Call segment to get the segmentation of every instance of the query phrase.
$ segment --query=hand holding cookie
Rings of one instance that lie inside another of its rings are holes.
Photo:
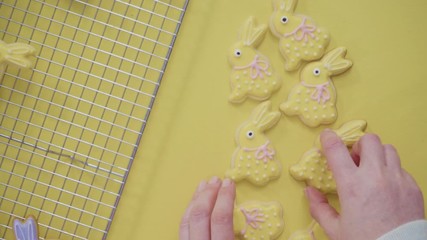
[[[400,166],[400,159],[395,149],[390,145],[383,145],[377,135],[369,134],[364,135],[354,146],[351,155],[348,151],[346,146],[333,131],[324,131],[321,136],[323,151],[336,180],[337,187],[341,208],[340,214],[329,205],[326,197],[315,188],[307,187],[306,193],[310,203],[310,210],[312,215],[325,230],[331,240],[340,239],[352,240],[365,239],[376,239],[385,233],[403,224],[417,220],[424,219],[424,213],[423,198],[420,190],[413,178]]]

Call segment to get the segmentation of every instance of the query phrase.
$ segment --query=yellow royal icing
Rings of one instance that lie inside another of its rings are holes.
[[[284,227],[283,215],[282,210],[282,206],[277,202],[269,202],[265,203],[257,202],[247,202],[235,207],[234,212],[234,229],[235,235],[242,239],[261,239],[268,240],[277,239],[283,231]]]
[[[290,168],[290,173],[293,178],[299,181],[305,181],[309,185],[314,187],[324,193],[336,193],[336,184],[332,172],[328,169],[327,161],[322,152],[319,138],[317,138],[313,147],[304,154],[299,162]],[[363,120],[354,120],[344,124],[338,130],[334,130],[347,146],[350,147],[364,135],[367,123]]]
[[[21,43],[15,43],[7,44],[0,40],[0,78],[3,74],[4,70],[6,64],[11,64],[23,68],[30,68],[32,65],[32,61],[28,57],[35,55],[35,48],[29,45]]]
[[[302,15],[298,15],[294,13],[297,2],[297,0],[273,0],[274,10],[270,20],[270,28],[274,35],[280,38],[279,49],[286,62],[285,67],[287,71],[297,70],[303,61],[311,61],[319,59],[322,57],[330,41],[330,37],[328,31],[315,25],[313,21],[308,17]]]
[[[272,93],[280,88],[281,82],[273,73],[272,67],[268,58],[262,55],[256,48],[262,41],[266,33],[267,29],[267,25],[256,25],[254,17],[251,17],[245,22],[238,40],[230,49],[228,56],[228,60],[232,67],[232,70],[230,80],[231,93],[228,100],[233,103],[238,103],[243,101],[248,97],[260,101],[268,99]]]
[[[316,127],[322,124],[330,124],[336,121],[337,117],[336,102],[336,90],[330,77],[344,72],[352,66],[352,62],[344,57],[346,53],[346,49],[342,47],[339,47],[327,53],[321,60],[307,64],[302,70],[300,76],[300,83],[293,88],[288,96],[288,100],[280,105],[280,109],[287,115],[291,116],[298,115],[301,120],[309,127]]]
[[[281,114],[277,111],[270,111],[271,107],[271,103],[268,101],[260,104],[254,109],[249,119],[238,128],[236,135],[236,141],[238,145],[232,157],[231,169],[226,172],[226,176],[236,181],[239,181],[245,179],[256,185],[265,185],[271,180],[279,177],[281,172],[281,164],[276,158],[275,151],[269,140],[265,135],[264,132],[274,126],[279,121]]]

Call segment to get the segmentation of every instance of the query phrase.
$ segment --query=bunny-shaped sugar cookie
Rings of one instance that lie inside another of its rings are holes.
[[[297,2],[297,0],[273,0],[274,11],[270,20],[270,28],[273,34],[280,39],[279,46],[280,51],[286,62],[284,67],[288,71],[292,71],[298,69],[302,61],[311,61],[319,59],[322,57],[329,43],[330,39],[329,33],[324,29],[316,26],[310,18],[302,15],[298,15],[294,13]]]
[[[279,120],[281,116],[280,112],[277,111],[271,112],[271,102],[267,101],[258,105],[253,111],[249,119],[240,126],[236,134],[236,141],[238,146],[232,157],[232,164],[231,169],[226,172],[226,176],[236,181],[239,181],[245,179],[256,185],[265,185],[271,180],[279,177],[281,172],[281,166],[280,161],[276,160],[275,151],[269,140],[265,135],[264,132],[274,126]]]
[[[259,239],[270,240],[277,239],[280,235],[284,228],[283,213],[282,206],[277,202],[246,202],[234,208],[234,229],[235,235],[243,239]]]
[[[245,23],[241,31],[238,41],[230,48],[228,56],[229,63],[232,65],[232,70],[230,79],[231,93],[228,100],[233,103],[238,103],[242,102],[248,97],[260,101],[268,99],[272,93],[280,88],[281,82],[273,73],[272,67],[268,58],[264,56],[255,49],[262,42],[267,30],[267,25],[256,25],[255,18],[251,16]]]
[[[337,119],[336,100],[336,92],[332,81],[330,77],[343,73],[352,66],[352,62],[344,57],[346,53],[346,49],[343,47],[339,47],[327,53],[321,60],[307,64],[302,70],[300,76],[300,83],[291,90],[287,101],[281,104],[280,108],[285,114],[290,116],[297,115],[308,127],[316,127],[322,124],[331,124]]]
[[[34,55],[36,50],[31,46],[26,44],[20,43],[15,43],[7,44],[0,40],[0,78],[3,75],[6,64],[12,64],[22,68],[28,68],[32,66],[32,61],[27,57]]]
[[[324,193],[336,193],[336,184],[331,171],[328,169],[327,160],[322,154],[321,149],[320,139],[319,136],[315,142],[314,147],[307,151],[302,157],[299,163],[293,165],[290,169],[290,173],[293,178],[299,181],[305,181],[309,185],[314,187]],[[343,141],[349,148],[360,139],[365,133],[364,131],[367,125],[366,121],[362,120],[354,120],[346,123],[334,132],[343,140]]]

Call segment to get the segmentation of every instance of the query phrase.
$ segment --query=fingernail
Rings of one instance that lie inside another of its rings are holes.
[[[227,178],[228,179],[224,179],[224,181],[222,183],[222,187],[226,187],[230,186],[232,182],[231,181],[231,180]]]
[[[215,176],[213,177],[209,180],[209,184],[214,184],[218,182],[219,180],[219,178]]]
[[[207,184],[207,182],[205,181],[204,181],[200,182],[200,183],[197,190],[199,192],[203,190],[203,188],[204,190]]]

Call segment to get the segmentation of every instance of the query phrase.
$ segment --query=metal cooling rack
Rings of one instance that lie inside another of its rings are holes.
[[[13,239],[12,222],[14,218],[21,219],[33,214],[38,220],[41,239],[105,239],[107,234],[150,112],[187,6],[187,0],[3,0],[0,4],[0,39],[8,43],[19,42],[30,44],[38,50],[32,70],[7,67],[0,86],[0,239]]]

